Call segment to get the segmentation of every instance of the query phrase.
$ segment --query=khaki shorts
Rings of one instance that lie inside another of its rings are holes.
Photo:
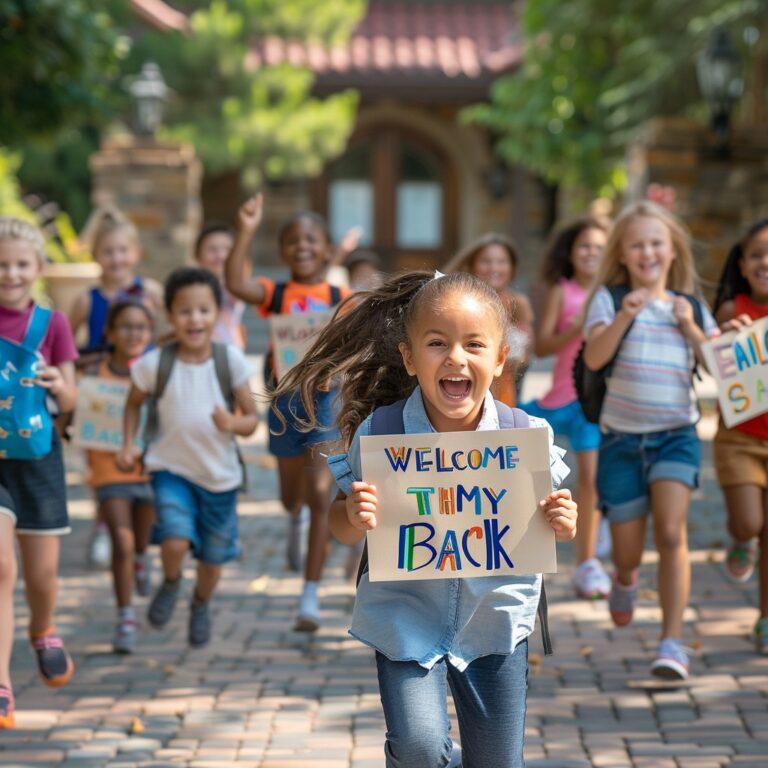
[[[721,422],[714,440],[714,462],[718,481],[722,487],[741,485],[756,485],[762,488],[768,488],[768,441],[752,435],[735,430],[727,430]]]

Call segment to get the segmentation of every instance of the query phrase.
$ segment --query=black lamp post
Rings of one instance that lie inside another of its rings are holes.
[[[160,69],[156,63],[148,62],[143,65],[140,75],[133,79],[129,88],[131,94],[134,99],[136,108],[136,131],[139,136],[153,136],[161,123],[168,90]]]
[[[719,153],[723,156],[727,156],[728,150],[730,115],[733,107],[743,93],[744,87],[742,72],[742,62],[738,52],[731,43],[726,31],[722,28],[717,28],[714,33],[707,48],[699,55],[697,62],[697,72],[699,87],[711,110],[711,124]]]

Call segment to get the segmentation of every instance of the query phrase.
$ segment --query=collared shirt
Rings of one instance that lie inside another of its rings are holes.
[[[477,658],[492,654],[511,654],[517,644],[533,631],[541,587],[541,574],[455,579],[371,582],[365,573],[358,587],[350,634],[395,661],[415,661],[428,670],[443,657],[461,671]],[[362,479],[360,437],[370,435],[371,415],[358,428],[347,453],[329,457],[328,463],[340,489],[348,495],[352,482]],[[403,413],[405,432],[409,434],[435,432],[423,406],[420,388],[417,387],[406,403]],[[553,444],[553,433],[545,420],[529,416],[531,427],[548,427],[550,447],[550,463],[553,486],[557,487],[569,471],[562,459],[564,452]],[[500,428],[496,405],[491,395],[487,394],[478,430],[496,430]]]

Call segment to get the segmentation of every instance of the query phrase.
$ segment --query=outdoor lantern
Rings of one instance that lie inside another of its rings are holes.
[[[714,33],[707,48],[699,56],[697,62],[697,71],[699,86],[702,94],[710,106],[712,117],[712,128],[721,150],[725,151],[727,147],[730,115],[732,108],[742,95],[744,88],[741,59],[737,51],[731,43],[724,28],[718,28]]]
[[[129,89],[135,101],[136,107],[136,130],[139,135],[146,136],[153,136],[161,123],[168,90],[160,69],[156,63],[148,62],[143,65],[140,75],[133,79]]]

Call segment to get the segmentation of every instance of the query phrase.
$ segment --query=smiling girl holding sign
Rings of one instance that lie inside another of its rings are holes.
[[[386,765],[390,768],[453,766],[522,766],[527,677],[527,637],[533,630],[541,586],[541,574],[413,581],[370,581],[366,572],[360,580],[350,633],[375,649],[381,696],[387,724]],[[394,277],[377,290],[357,294],[355,306],[325,329],[300,364],[278,386],[275,397],[298,388],[308,412],[307,429],[313,424],[312,393],[321,382],[338,373],[343,376],[339,425],[348,452],[328,460],[341,491],[331,509],[331,530],[342,543],[354,543],[377,524],[377,489],[362,480],[360,438],[370,434],[373,411],[406,398],[401,418],[406,433],[450,432],[500,429],[499,407],[488,391],[506,362],[508,313],[495,290],[474,276],[462,273],[434,278],[430,273],[414,272]],[[576,527],[576,506],[568,489],[555,490],[538,504],[558,540],[572,540]],[[452,742],[447,711],[447,684],[451,689],[458,716],[462,748]],[[567,472],[549,433],[552,483],[556,487]],[[545,420],[530,418],[530,426],[547,427]]]
[[[759,560],[760,602],[760,616],[754,628],[754,638],[758,652],[768,655],[768,513],[766,509],[766,490],[768,486],[768,414],[763,414],[727,429],[721,419],[714,445],[715,465],[719,482],[723,489],[728,512],[728,527],[733,539],[726,560],[726,571],[735,582],[747,582]],[[743,239],[731,249],[721,276],[715,304],[716,317],[723,331],[741,330],[756,320],[768,316],[768,219],[762,219],[749,229]],[[759,537],[759,550],[754,538]]]

